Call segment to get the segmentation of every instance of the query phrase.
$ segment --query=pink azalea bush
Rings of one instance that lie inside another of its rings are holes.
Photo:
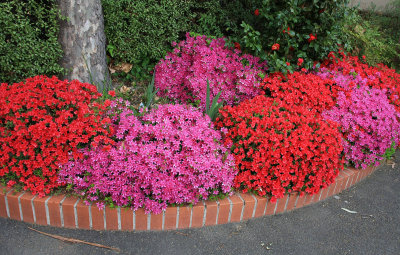
[[[386,95],[386,90],[374,89],[356,82],[350,93],[345,93],[349,91],[341,91],[338,96],[336,106],[329,110],[324,112],[323,116],[340,124],[340,129],[343,135],[343,144],[345,157],[348,162],[354,164],[355,167],[360,167],[365,168],[369,165],[375,163],[382,159],[382,155],[384,155],[386,150],[390,148],[393,142],[398,146],[400,139],[400,125],[399,121],[400,115],[396,110],[394,105],[390,104]],[[349,84],[353,84],[358,78],[350,79]],[[346,76],[339,76],[339,80]]]
[[[241,101],[252,98],[260,93],[261,89],[259,85],[265,75],[266,67],[265,63],[259,63],[259,58],[247,54],[241,55],[239,50],[233,50],[226,47],[224,38],[210,39],[204,36],[191,37],[188,33],[186,40],[182,41],[178,44],[174,43],[175,49],[157,64],[155,68],[155,87],[159,89],[158,96],[164,96],[182,103],[194,103],[199,102],[202,109],[205,108],[207,84],[207,79],[210,84],[211,97],[215,97],[222,90],[219,102],[224,101],[227,105],[232,105]]]
[[[211,195],[230,192],[235,174],[233,158],[220,142],[221,134],[213,128],[213,124],[209,118],[191,106],[177,105],[162,105],[140,118],[133,115],[132,111],[121,105],[121,101],[113,101],[113,119],[116,123],[115,132],[115,137],[118,141],[116,146],[107,151],[101,148],[83,151],[85,159],[72,161],[62,167],[60,174],[61,179],[74,187],[77,192],[86,196],[87,200],[97,202],[100,209],[103,205],[99,200],[109,197],[114,205],[123,206],[129,206],[135,210],[142,207],[148,212],[159,213],[166,208],[168,204],[196,203],[201,199],[206,199]]]

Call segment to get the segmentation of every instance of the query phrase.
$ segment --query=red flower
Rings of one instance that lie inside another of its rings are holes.
[[[259,16],[260,12],[259,14],[259,9],[256,9],[254,12],[255,17],[256,16]]]
[[[287,64],[285,65],[290,66],[290,63],[288,62],[285,63]]]
[[[314,36],[313,34],[309,34],[309,37],[308,42],[310,42],[317,39],[317,35]]]
[[[299,66],[301,66],[302,65],[304,61],[303,58],[299,58],[297,64]]]
[[[241,50],[241,47],[239,43],[238,42],[234,42],[234,47],[239,50]]]
[[[280,46],[278,43],[274,43],[276,44],[273,44],[271,48],[273,51],[278,50],[279,50]]]
[[[116,94],[115,91],[112,90],[108,92],[109,95],[113,97],[115,97]]]

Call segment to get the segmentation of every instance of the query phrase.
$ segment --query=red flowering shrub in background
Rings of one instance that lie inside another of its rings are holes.
[[[337,97],[338,89],[335,85],[334,81],[320,78],[320,77],[314,74],[308,73],[295,72],[292,74],[288,74],[286,79],[276,75],[264,78],[262,85],[267,95],[281,100],[287,103],[305,107],[309,110],[315,113],[322,113],[323,110],[328,109],[334,106]]]
[[[235,179],[234,188],[243,188],[243,192],[254,189],[260,196],[271,195],[273,201],[284,196],[285,192],[304,192],[313,194],[332,183],[339,172],[343,167],[341,136],[335,122],[323,120],[319,115],[311,114],[307,108],[288,104],[282,101],[261,95],[249,100],[245,101],[235,107],[227,106],[220,110],[222,117],[217,120],[216,124],[225,134],[224,141],[227,145],[231,144],[235,159],[235,164],[239,171]]]
[[[386,89],[386,93],[391,104],[395,105],[396,110],[400,112],[400,74],[383,64],[378,64],[378,66],[374,67],[360,61],[357,56],[346,55],[340,51],[341,58],[336,56],[332,51],[329,55],[329,59],[324,62],[323,67],[325,67],[329,70],[331,75],[326,78],[334,80],[334,79],[338,72],[342,75],[346,75],[361,76],[362,79],[366,79],[366,85],[371,88],[380,89]]]
[[[101,119],[100,115],[105,109],[106,105],[99,104],[93,101],[101,95],[97,91],[95,86],[77,81],[60,81],[57,77],[36,76],[25,81],[10,85],[2,82],[0,89],[0,179],[11,186],[18,182],[24,185],[24,189],[29,190],[34,194],[39,193],[40,197],[48,193],[54,188],[59,186],[57,172],[60,164],[68,161],[68,157],[76,155],[77,149],[83,147],[91,142],[95,147],[99,142],[108,143],[113,142],[107,137],[111,130],[107,129],[110,119]]]

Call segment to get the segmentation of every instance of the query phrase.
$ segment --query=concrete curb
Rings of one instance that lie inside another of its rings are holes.
[[[86,206],[81,199],[64,195],[50,196],[40,198],[28,192],[16,192],[12,189],[6,187],[0,188],[0,217],[4,217],[35,224],[78,229],[139,231],[154,230],[158,231],[191,228],[224,224],[231,222],[239,222],[268,215],[273,215],[283,213],[315,203],[337,194],[359,182],[385,163],[382,161],[379,167],[371,166],[362,170],[351,168],[341,171],[335,182],[315,195],[307,195],[300,197],[297,193],[287,194],[275,203],[271,203],[268,198],[246,193],[236,193],[228,198],[217,201],[203,201],[192,207],[187,206],[177,207],[168,207],[166,211],[160,214],[146,214],[142,208],[134,212],[129,209],[107,207],[103,210],[99,210],[95,205]]]

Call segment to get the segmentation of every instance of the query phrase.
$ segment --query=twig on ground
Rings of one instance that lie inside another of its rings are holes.
[[[95,243],[88,242],[77,239],[63,237],[58,235],[46,233],[32,228],[28,227],[30,229],[44,235],[49,236],[56,239],[66,242],[76,243],[80,243],[89,245],[97,247],[102,248],[113,250],[119,252],[120,252],[120,249],[112,247],[99,244]]]

